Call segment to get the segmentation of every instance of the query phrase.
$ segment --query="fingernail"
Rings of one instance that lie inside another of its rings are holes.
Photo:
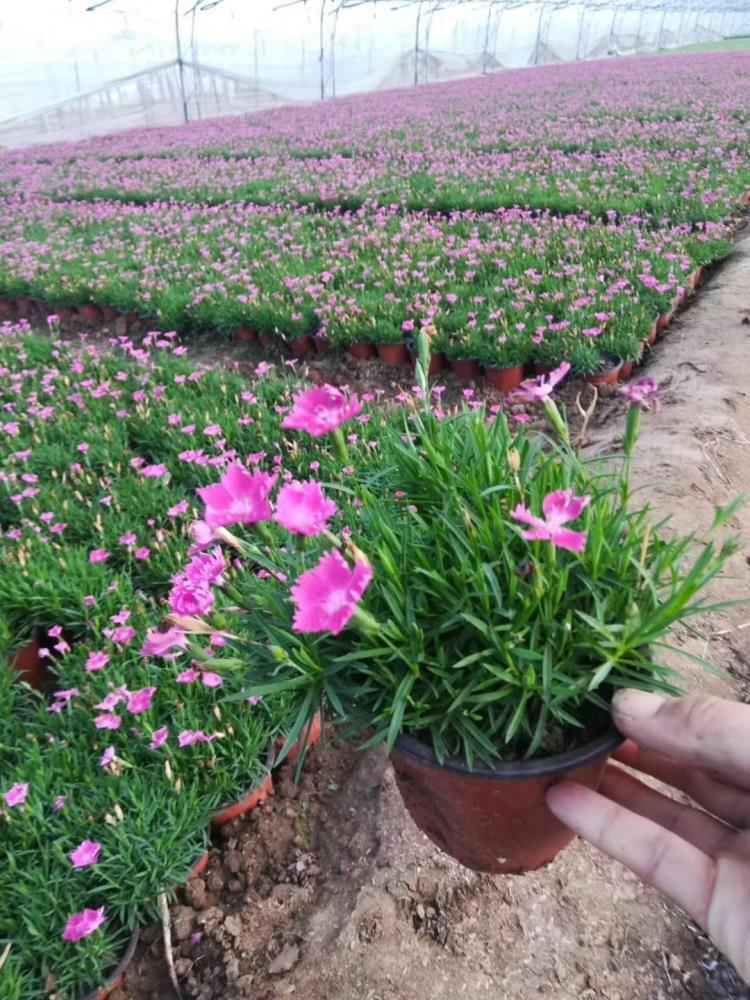
[[[633,689],[627,689],[616,692],[612,702],[613,713],[616,718],[635,721],[644,721],[654,716],[663,704],[665,699],[660,695]]]

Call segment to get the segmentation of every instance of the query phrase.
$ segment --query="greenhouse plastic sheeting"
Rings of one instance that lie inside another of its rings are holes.
[[[398,8],[382,3],[339,8],[338,0],[314,0],[278,9],[278,0],[226,0],[211,10],[189,13],[194,0],[178,0],[182,67],[178,66],[175,27],[175,0],[115,0],[92,11],[83,0],[30,0],[12,5],[4,0],[0,21],[0,143],[7,146],[76,138],[124,127],[178,123],[186,116],[193,119],[373,90],[434,82],[519,66],[551,63],[579,58],[600,58],[718,38],[727,21],[716,13],[642,11],[620,7],[595,10],[574,5],[553,10],[549,4],[510,9],[486,2],[458,6],[427,2]]]

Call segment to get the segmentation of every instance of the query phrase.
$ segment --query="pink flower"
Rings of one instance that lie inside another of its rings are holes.
[[[144,561],[149,559],[151,554],[150,548],[146,546],[137,549],[134,554],[136,559],[139,560]]]
[[[88,840],[84,840],[75,850],[69,853],[74,869],[80,869],[87,868],[97,863],[99,859],[102,847],[100,843]]]
[[[222,676],[217,673],[210,671],[203,671],[201,674],[201,680],[204,686],[211,688],[216,688],[222,686],[223,682]]]
[[[220,547],[216,545],[211,552],[194,557],[186,567],[184,574],[192,585],[196,586],[201,583],[211,586],[221,586],[224,582],[224,574],[227,568],[227,564]]]
[[[362,411],[362,405],[355,394],[348,398],[338,389],[330,385],[315,387],[294,396],[294,406],[281,425],[285,429],[300,430],[305,431],[314,437],[323,436],[335,430]]]
[[[130,532],[121,536],[118,541],[120,545],[127,546],[131,546],[135,544],[137,540],[137,537],[135,533]]]
[[[180,748],[190,747],[198,743],[210,743],[216,738],[215,735],[209,736],[202,730],[194,731],[187,730],[180,733],[178,737],[178,744]]]
[[[157,687],[147,687],[132,693],[127,702],[127,708],[130,713],[134,715],[142,714],[146,712],[150,709],[152,700],[157,690]]]
[[[111,638],[116,644],[121,646],[129,643],[136,637],[137,633],[133,627],[129,626],[121,626],[112,630]]]
[[[86,661],[86,672],[95,672],[103,669],[110,661],[110,656],[104,652],[96,651],[92,651],[89,655]]]
[[[52,811],[56,814],[62,811],[67,801],[67,796],[62,795],[57,797],[52,807]]]
[[[579,517],[590,501],[590,496],[577,497],[569,490],[552,492],[544,498],[543,505],[545,520],[536,516],[520,503],[513,512],[512,517],[516,520],[533,526],[531,531],[521,531],[522,536],[527,540],[547,540],[552,542],[555,546],[579,553],[584,550],[586,542],[586,532],[578,532],[562,528],[562,526]]]
[[[104,751],[100,759],[100,765],[102,769],[107,769],[115,761],[116,757],[115,747],[109,746]]]
[[[186,684],[194,683],[200,677],[200,672],[196,669],[191,667],[183,671],[177,675],[176,680],[177,683]]]
[[[335,503],[326,498],[319,482],[309,481],[307,482],[291,482],[282,487],[277,496],[274,520],[292,533],[307,536],[314,536],[323,532],[327,527],[327,522],[337,511]]]
[[[299,632],[320,632],[329,631],[335,635],[339,634],[348,623],[372,578],[372,567],[363,562],[358,562],[352,569],[337,549],[324,555],[315,567],[301,576],[291,589],[291,596],[295,606],[294,629]]]
[[[177,658],[179,652],[172,652],[172,650],[185,650],[188,645],[187,635],[182,630],[172,627],[165,631],[157,629],[151,629],[147,634],[145,643],[140,652],[140,656],[156,656],[171,660]]]
[[[622,386],[618,391],[620,395],[627,399],[631,406],[642,405],[645,409],[649,408],[647,401],[652,397],[656,396],[659,390],[659,386],[657,382],[650,378],[642,378],[632,383]]]
[[[163,727],[153,732],[150,747],[153,750],[161,748],[167,741],[169,735],[169,731],[167,727]]]
[[[59,690],[54,693],[54,698],[64,702],[69,702],[74,698],[80,696],[80,692],[79,689],[74,687],[69,689]]]
[[[106,562],[110,558],[110,554],[107,550],[99,549],[89,552],[89,559],[92,564],[96,564]]]
[[[523,402],[534,403],[543,403],[550,399],[554,389],[567,375],[571,367],[568,362],[563,362],[560,366],[548,375],[522,382],[521,386],[514,395]]]
[[[120,716],[109,712],[98,716],[94,718],[94,723],[97,729],[117,730],[120,728],[122,720]]]
[[[24,804],[28,795],[29,787],[29,783],[18,783],[13,785],[11,789],[5,793],[3,797],[7,806],[11,808],[20,806]]]
[[[190,617],[206,615],[213,609],[215,602],[215,597],[209,585],[202,581],[193,584],[185,574],[180,574],[174,578],[174,585],[169,596],[171,609],[173,613]]]
[[[272,513],[268,497],[275,484],[278,477],[258,471],[250,472],[238,463],[232,463],[219,483],[196,491],[206,506],[205,520],[209,527],[214,528],[240,523],[251,524],[270,519]]]
[[[168,475],[168,470],[166,466],[162,464],[153,464],[144,466],[140,470],[142,477],[155,479],[164,477]]]
[[[171,517],[177,517],[187,512],[189,504],[187,500],[183,500],[168,509],[167,514]]]
[[[93,933],[105,923],[105,910],[103,906],[97,909],[85,909],[81,912],[75,914],[69,919],[62,936],[64,941],[77,942]]]

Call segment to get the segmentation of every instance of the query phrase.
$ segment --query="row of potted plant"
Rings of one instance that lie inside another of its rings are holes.
[[[597,372],[601,350],[636,362],[655,317],[666,313],[689,285],[696,270],[728,253],[730,229],[717,225],[648,228],[641,219],[605,225],[584,217],[536,216],[520,209],[484,215],[456,214],[437,220],[424,215],[319,214],[234,205],[214,209],[171,204],[145,207],[33,201],[20,207],[0,204],[0,221],[8,235],[0,251],[0,292],[8,299],[36,299],[58,316],[78,305],[87,316],[144,316],[152,328],[259,338],[263,344],[279,339],[298,354],[311,351],[311,345],[341,350],[363,344],[401,345],[422,327],[435,328],[435,351],[454,361],[477,359],[484,367],[502,369],[528,363],[552,366],[567,358],[582,375]],[[151,261],[142,276],[141,260]]]

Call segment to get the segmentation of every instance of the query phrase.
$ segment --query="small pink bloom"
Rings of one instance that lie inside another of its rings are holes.
[[[277,475],[270,475],[257,470],[251,473],[239,463],[231,463],[219,484],[196,490],[206,507],[205,520],[209,527],[214,528],[240,523],[251,524],[270,519],[272,513],[268,497],[277,480]]]
[[[177,517],[187,512],[189,506],[187,500],[183,500],[168,509],[167,514],[171,517]]]
[[[555,388],[567,375],[571,367],[568,362],[562,362],[560,366],[548,375],[522,382],[521,386],[514,395],[523,402],[532,403],[544,403],[550,399]]]
[[[183,671],[177,675],[176,680],[177,683],[186,684],[194,683],[200,677],[200,672],[194,668],[191,667]]]
[[[216,688],[222,686],[223,682],[222,676],[217,673],[210,671],[203,671],[201,674],[201,680],[204,686],[211,688]]]
[[[168,727],[163,727],[153,732],[150,747],[153,751],[160,748],[168,741],[169,732]]]
[[[78,688],[73,687],[73,688],[56,691],[54,694],[55,699],[65,702],[69,702],[75,697],[79,696],[80,692]]]
[[[178,744],[180,748],[190,747],[198,743],[211,743],[215,738],[215,736],[208,736],[203,730],[191,731],[186,730],[180,733],[178,737]]]
[[[172,651],[186,649],[188,645],[188,640],[185,632],[177,628],[172,627],[165,631],[157,629],[152,629],[147,633],[146,640],[140,652],[140,656],[157,656],[166,659],[175,659],[180,653]]]
[[[94,607],[96,604],[96,600],[95,596],[91,595],[84,596],[83,602],[86,607]]]
[[[150,709],[152,700],[157,690],[157,687],[148,687],[132,693],[127,702],[127,708],[129,712],[134,715],[142,714],[146,712]]]
[[[106,562],[110,558],[110,554],[107,550],[99,549],[89,552],[89,559],[92,564],[96,564]]]
[[[110,661],[110,656],[104,652],[94,651],[89,654],[86,663],[86,672],[95,672],[103,669]]]
[[[56,814],[62,811],[67,801],[67,796],[62,795],[57,797],[52,807],[52,811]]]
[[[307,482],[291,482],[282,487],[277,497],[274,520],[292,533],[307,536],[315,536],[326,530],[328,521],[337,511],[335,503],[326,498],[319,482],[309,481]]]
[[[87,868],[97,863],[99,859],[102,847],[100,843],[88,840],[84,840],[75,850],[69,853],[74,869],[80,869]]]
[[[109,746],[104,751],[100,759],[100,765],[103,770],[109,768],[116,758],[116,754],[114,746]]]
[[[107,712],[96,717],[95,716],[94,723],[97,729],[116,730],[120,728],[122,721],[121,717],[115,714]]]
[[[321,387],[314,387],[295,396],[292,410],[281,424],[284,429],[307,431],[313,437],[323,436],[337,429],[362,411],[362,405],[355,394],[348,399],[337,387],[326,385]]]
[[[220,547],[216,545],[211,552],[195,556],[186,567],[184,573],[192,585],[196,586],[201,583],[211,586],[222,586],[224,582],[224,574],[227,568],[227,564]]]
[[[569,490],[552,492],[544,498],[543,505],[545,520],[536,516],[520,503],[513,512],[512,517],[516,520],[532,526],[532,530],[520,532],[526,540],[549,540],[557,547],[579,553],[584,550],[586,542],[586,532],[578,532],[562,528],[565,524],[579,517],[590,501],[590,496],[577,497]]]
[[[111,636],[112,640],[118,645],[126,645],[132,641],[136,637],[137,633],[133,627],[129,626],[122,626],[113,630]]]
[[[104,906],[97,909],[85,909],[81,912],[75,914],[69,919],[62,936],[64,941],[77,942],[90,935],[100,928],[106,921]]]
[[[149,559],[151,554],[150,548],[146,546],[137,549],[134,554],[136,559],[141,561],[145,561]]]
[[[18,783],[13,785],[11,789],[5,793],[3,797],[7,806],[11,808],[20,806],[24,804],[28,795],[29,787],[29,783]]]
[[[648,401],[651,397],[655,397],[659,390],[659,386],[657,382],[650,378],[643,378],[619,388],[618,392],[622,396],[633,406],[639,405],[646,409],[649,408]]]
[[[168,475],[168,470],[166,466],[162,464],[152,464],[141,467],[140,471],[141,475],[146,478],[156,479],[157,478],[162,478]]]
[[[119,544],[130,547],[136,543],[137,537],[135,533],[130,532],[123,535],[119,538]]]
[[[291,589],[291,596],[295,606],[294,629],[299,632],[320,632],[329,631],[335,635],[339,634],[348,623],[372,578],[372,569],[367,563],[359,562],[352,569],[337,549],[333,550],[323,556],[314,568],[300,576]]]
[[[215,597],[209,585],[201,580],[193,584],[185,574],[180,574],[174,578],[174,585],[169,596],[171,609],[173,613],[190,617],[206,615],[213,609],[215,602]]]

